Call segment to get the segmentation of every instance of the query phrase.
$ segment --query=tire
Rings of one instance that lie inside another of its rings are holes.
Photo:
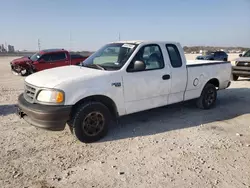
[[[223,61],[228,61],[228,59],[226,58],[224,58]]]
[[[20,72],[21,76],[28,76],[29,74],[29,70],[27,69],[26,68],[24,74],[22,70],[21,73]]]
[[[89,143],[97,141],[104,137],[107,133],[108,132],[108,128],[111,118],[111,114],[108,108],[103,104],[99,102],[90,102],[82,104],[78,109],[77,109],[73,115],[71,120],[70,121],[71,130],[75,137],[80,141],[85,143]],[[98,133],[92,133],[96,131]]]
[[[207,83],[203,89],[201,95],[197,100],[197,106],[202,109],[211,109],[215,105],[217,98],[217,91],[214,85],[209,83]]]
[[[232,77],[233,81],[237,81],[239,77],[239,76],[233,74]]]

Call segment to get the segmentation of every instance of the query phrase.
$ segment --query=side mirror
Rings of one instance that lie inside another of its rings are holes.
[[[242,57],[242,54],[239,54],[239,57]]]
[[[133,64],[133,68],[130,69],[130,72],[142,71],[146,69],[146,64],[142,61],[135,61]]]

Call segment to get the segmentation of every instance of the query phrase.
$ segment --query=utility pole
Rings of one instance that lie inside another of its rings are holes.
[[[41,50],[41,46],[40,39],[38,39],[38,46],[39,52]]]
[[[121,40],[120,31],[119,34],[118,40],[120,41]]]
[[[70,46],[69,50],[73,50],[71,49],[72,45],[72,39],[71,30],[70,32],[70,42],[69,46]]]

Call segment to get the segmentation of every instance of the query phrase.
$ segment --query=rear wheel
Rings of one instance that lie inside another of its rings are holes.
[[[239,77],[239,76],[233,74],[232,77],[233,81],[237,81]]]
[[[215,104],[217,99],[217,92],[216,88],[213,84],[207,83],[203,89],[203,90],[200,97],[198,98],[197,102],[197,106],[202,109],[208,109],[212,108]]]
[[[111,118],[111,115],[109,109],[103,104],[99,102],[89,102],[83,104],[76,110],[74,115],[73,116],[71,122],[71,126],[72,131],[76,138],[82,142],[88,143],[97,141],[104,137],[107,134],[108,130],[108,126],[110,122]]]

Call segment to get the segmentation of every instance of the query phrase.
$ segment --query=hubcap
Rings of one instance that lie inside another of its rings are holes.
[[[89,136],[95,136],[101,132],[103,130],[105,122],[105,118],[104,117],[101,113],[97,112],[90,112],[85,118],[82,124],[82,128],[85,134],[87,134]]]
[[[205,98],[205,101],[208,106],[209,106],[214,102],[215,98],[215,93],[213,89],[210,89],[210,91],[209,89]]]

